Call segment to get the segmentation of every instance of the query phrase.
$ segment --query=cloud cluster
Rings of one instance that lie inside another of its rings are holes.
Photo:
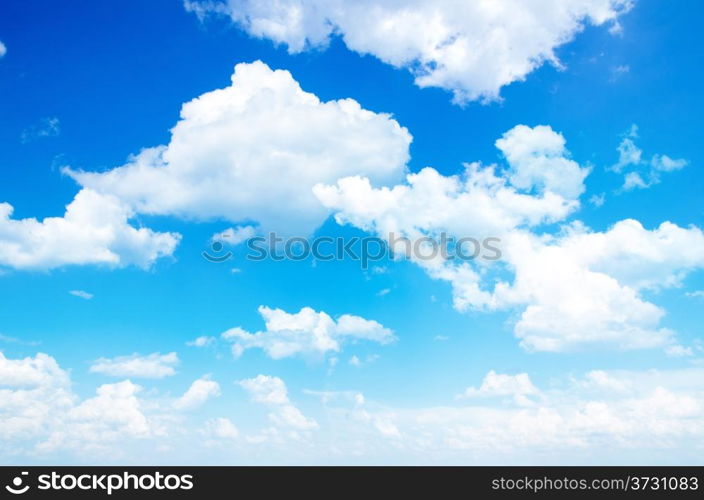
[[[8,359],[0,352],[0,440],[7,451],[26,443],[34,443],[33,451],[37,453],[50,452],[57,449],[67,449],[98,450],[107,448],[124,438],[144,438],[159,434],[158,426],[147,418],[136,395],[141,388],[127,380],[114,384],[106,384],[99,387],[95,396],[80,402],[71,389],[71,381],[68,373],[60,367],[54,358],[42,353],[22,359]]]
[[[624,348],[666,346],[673,342],[673,332],[659,326],[665,311],[641,297],[641,290],[677,286],[688,272],[704,267],[704,233],[697,227],[682,228],[668,221],[649,231],[636,220],[622,220],[603,232],[593,231],[578,222],[563,224],[558,231],[540,231],[544,223],[563,222],[578,206],[588,169],[570,159],[562,136],[547,127],[527,127],[519,124],[496,142],[509,166],[498,173],[495,166],[468,165],[461,176],[443,176],[430,167],[408,176],[406,183],[389,188],[374,188],[362,176],[340,179],[335,185],[317,185],[314,191],[323,204],[336,211],[335,219],[342,224],[350,224],[385,238],[391,233],[415,240],[445,232],[458,238],[472,237],[480,239],[491,236],[500,238],[504,269],[514,276],[511,282],[496,276],[483,261],[458,263],[441,259],[417,261],[431,277],[452,283],[455,309],[499,310],[519,307],[521,311],[513,329],[527,350],[561,351],[598,343]]]
[[[487,2],[460,2],[452,0],[425,1],[365,0],[350,2],[342,0],[280,0],[276,2],[261,2],[254,0],[203,1],[185,0],[185,7],[202,18],[210,13],[230,16],[233,21],[252,36],[269,39],[278,44],[285,44],[291,53],[325,47],[333,36],[338,35],[350,50],[363,54],[370,54],[393,67],[410,69],[419,87],[438,87],[451,91],[457,104],[477,100],[498,100],[501,88],[513,82],[524,80],[529,73],[547,62],[557,67],[561,66],[555,50],[570,41],[588,24],[600,26],[608,22],[617,27],[617,18],[632,7],[632,0],[542,0],[538,1],[506,0]]]
[[[307,235],[320,225],[329,214],[311,193],[312,187],[318,182],[333,182],[348,175],[363,175],[379,184],[393,183],[402,177],[409,154],[410,134],[387,114],[365,110],[353,99],[345,99],[323,102],[313,94],[303,91],[288,71],[273,70],[260,61],[249,64],[237,64],[230,86],[206,93],[183,105],[180,121],[172,128],[169,145],[145,149],[122,166],[102,173],[63,170],[83,186],[108,196],[115,196],[139,213],[176,216],[193,220],[224,219],[233,222],[254,221],[265,231],[273,230],[288,235]]]
[[[237,64],[229,87],[206,93],[183,105],[180,121],[173,127],[170,144],[144,149],[124,165],[101,173],[61,169],[83,187],[67,207],[64,217],[48,217],[43,220],[12,218],[13,206],[0,202],[0,266],[18,269],[49,269],[70,265],[94,264],[121,267],[132,265],[147,269],[159,258],[172,255],[181,238],[179,234],[158,232],[130,224],[140,214],[174,216],[189,220],[223,219],[236,223],[249,220],[265,231],[273,230],[287,235],[306,235],[313,232],[329,214],[312,193],[313,186],[320,182],[328,183],[349,175],[363,175],[379,185],[396,182],[402,178],[409,156],[410,133],[387,114],[365,110],[353,98],[322,102],[313,94],[303,91],[288,71],[273,70],[261,62]],[[244,237],[233,232],[219,236]],[[249,235],[254,229],[244,226]]]
[[[622,189],[628,191],[635,189],[645,189],[661,182],[661,174],[680,170],[690,163],[684,159],[674,159],[666,155],[655,154],[648,160],[644,159],[642,150],[635,144],[635,140],[638,136],[638,129],[637,125],[632,125],[630,131],[622,140],[617,149],[619,156],[617,163],[612,166],[611,170],[617,173],[624,173],[624,181]]]
[[[51,457],[53,453],[70,452],[84,460],[87,455],[102,463],[112,461],[127,446],[162,459],[180,449],[192,452],[203,445],[212,459],[215,445],[228,452],[225,456],[251,460],[251,454],[265,445],[289,458],[294,450],[300,460],[314,462],[333,459],[347,463],[357,459],[395,461],[412,458],[418,462],[511,463],[559,462],[578,449],[586,461],[591,454],[602,460],[605,449],[617,464],[630,453],[634,442],[647,443],[638,448],[643,460],[667,450],[688,450],[694,457],[704,432],[704,375],[701,368],[638,371],[592,370],[579,376],[561,375],[546,386],[535,384],[528,373],[509,374],[491,370],[480,383],[465,390],[453,405],[447,392],[448,405],[394,408],[367,398],[358,391],[303,391],[321,401],[317,411],[326,417],[322,421],[304,414],[290,399],[286,383],[280,377],[261,375],[236,382],[250,395],[251,402],[266,408],[269,425],[263,429],[257,419],[251,421],[252,428],[241,430],[227,417],[216,418],[185,420],[183,412],[173,413],[171,409],[197,410],[202,403],[220,393],[219,385],[205,376],[195,381],[180,399],[161,398],[154,390],[147,391],[128,380],[98,386],[95,395],[82,400],[71,391],[69,375],[46,353],[18,360],[0,354],[0,442],[6,455]]]
[[[510,375],[489,371],[479,388],[470,387],[460,405],[410,408],[392,408],[360,399],[362,403],[326,396],[326,414],[334,427],[347,429],[336,442],[336,448],[354,451],[366,457],[413,456],[423,463],[462,463],[545,464],[597,460],[602,464],[607,451],[615,463],[621,463],[624,453],[629,463],[633,463],[634,457],[627,452],[638,442],[639,461],[651,460],[667,450],[692,450],[691,457],[697,456],[697,447],[704,433],[704,394],[700,367],[680,370],[651,371],[593,371],[572,379],[561,377],[561,383],[547,389],[536,387],[527,374]]]

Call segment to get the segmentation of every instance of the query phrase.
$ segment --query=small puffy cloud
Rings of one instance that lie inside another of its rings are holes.
[[[619,154],[619,158],[617,163],[610,168],[616,172],[621,172],[626,167],[639,164],[642,160],[642,150],[636,146],[634,141],[638,136],[638,125],[633,124],[628,132],[617,148]]]
[[[207,336],[200,336],[191,341],[187,342],[186,345],[196,347],[205,347],[211,345],[216,342],[217,339],[215,337]]]
[[[488,2],[424,1],[365,0],[350,2],[339,0],[282,0],[278,2],[186,0],[185,7],[202,18],[209,13],[228,16],[251,36],[270,39],[275,43],[286,45],[291,53],[326,47],[333,36],[338,36],[350,50],[363,54],[370,54],[393,67],[410,69],[419,87],[438,87],[451,91],[457,104],[475,100],[498,100],[501,88],[515,81],[522,81],[534,70],[547,62],[557,67],[561,66],[554,50],[571,40],[588,25],[616,24],[617,18],[631,7],[631,0],[543,0],[536,2],[505,0]]]
[[[244,388],[250,395],[253,401],[258,403],[274,405],[283,405],[289,402],[287,390],[286,386],[283,380],[277,377],[258,375],[257,377],[249,379],[245,379],[238,382],[240,386]]]
[[[518,125],[504,134],[502,138],[496,141],[496,146],[505,156],[511,168],[509,179],[510,183],[518,189],[529,190],[536,188],[555,193],[567,199],[577,199],[584,191],[584,180],[589,173],[588,169],[580,167],[577,163],[569,158],[569,153],[565,147],[566,141],[562,135],[554,131],[548,126],[537,126],[532,128],[525,125]]]
[[[215,439],[229,440],[238,438],[240,433],[238,429],[230,419],[219,417],[220,418],[209,419],[205,424],[203,431],[204,434],[209,437]]]
[[[240,226],[233,228],[229,228],[212,236],[212,241],[220,242],[232,246],[236,246],[245,241],[246,241],[256,235],[256,229],[252,226],[247,225],[245,226]]]
[[[404,174],[409,155],[410,134],[387,114],[365,110],[353,99],[322,101],[313,94],[303,91],[288,71],[270,69],[266,64],[258,61],[250,64],[243,63],[236,66],[230,86],[206,93],[183,105],[180,120],[171,130],[169,145],[145,149],[122,166],[103,172],[85,172],[65,168],[65,172],[86,188],[117,197],[138,213],[176,216],[199,220],[223,219],[236,223],[251,221],[258,223],[263,231],[273,230],[290,235],[311,233],[329,214],[312,193],[312,187],[319,182],[328,183],[349,175],[363,175],[380,184],[396,182]]]
[[[640,173],[636,172],[628,172],[624,177],[623,190],[627,191],[635,189],[644,189],[649,187],[652,185],[649,181],[645,181]]]
[[[592,195],[589,199],[589,203],[596,208],[603,206],[606,200],[606,196],[604,192],[600,194],[596,194]]]
[[[2,58],[7,53],[7,49],[5,45],[1,40],[0,43],[0,58]]]
[[[72,290],[68,292],[70,293],[68,294],[81,298],[85,300],[90,300],[95,296],[91,293],[87,292],[83,290]]]
[[[670,172],[682,169],[688,164],[688,161],[683,159],[673,159],[666,155],[657,155],[657,154],[652,157],[651,161],[651,165],[656,171],[665,172]]]
[[[154,353],[146,356],[142,356],[135,354],[128,356],[121,356],[113,358],[100,358],[93,363],[90,368],[90,372],[116,377],[156,378],[157,379],[167,377],[175,374],[175,367],[179,362],[178,355],[174,352],[166,354]]]
[[[68,265],[94,264],[115,267],[133,265],[147,269],[159,258],[172,255],[180,239],[180,235],[173,233],[159,233],[143,227],[137,228],[128,223],[135,213],[120,200],[112,195],[100,194],[89,189],[82,189],[67,207],[63,217],[47,217],[42,221],[32,218],[12,219],[13,207],[7,203],[0,203],[0,267],[19,269],[50,269]]]
[[[233,343],[232,351],[234,355],[239,356],[248,348],[261,348],[270,358],[279,359],[299,355],[324,355],[331,352],[339,352],[343,344],[361,340],[387,344],[396,340],[393,332],[376,321],[348,314],[342,315],[336,321],[324,312],[318,312],[306,306],[297,313],[288,313],[280,309],[273,309],[260,305],[259,312],[265,321],[266,330],[254,333],[250,333],[239,327],[232,328],[221,335],[223,339]]]
[[[649,161],[644,159],[642,150],[633,142],[638,138],[638,129],[637,125],[632,125],[630,131],[618,146],[619,157],[618,162],[611,167],[615,173],[624,173],[623,191],[629,191],[635,189],[645,189],[661,182],[661,174],[680,170],[690,163],[684,159],[674,159],[666,155],[654,154]]]
[[[298,408],[291,404],[288,395],[286,386],[283,380],[277,377],[262,375],[258,375],[257,377],[249,379],[245,379],[238,382],[240,386],[250,394],[252,401],[266,405],[272,409],[269,418],[271,422],[280,427],[287,427],[299,430],[311,430],[318,427],[317,422],[304,416]]]
[[[493,397],[508,396],[513,397],[518,404],[526,404],[530,402],[527,396],[534,396],[539,394],[539,390],[534,386],[527,373],[520,373],[516,375],[499,374],[492,370],[484,377],[480,388],[471,387],[467,388],[463,394],[459,395],[459,398]]]
[[[220,396],[221,393],[219,384],[206,376],[194,381],[187,391],[173,403],[173,407],[179,410],[191,410],[202,406],[208,399]]]

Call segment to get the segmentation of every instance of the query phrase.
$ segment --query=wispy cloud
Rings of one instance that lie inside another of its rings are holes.
[[[87,292],[83,290],[73,290],[69,291],[69,294],[86,300],[90,300],[95,296],[91,293]]]
[[[56,117],[47,117],[41,119],[37,125],[34,125],[28,128],[23,131],[20,138],[22,143],[28,143],[37,138],[54,137],[59,135],[61,131],[60,124],[60,120]]]
[[[95,361],[90,368],[90,372],[116,377],[161,378],[175,374],[175,366],[179,363],[179,359],[175,351],[167,354],[154,353],[146,356],[142,356],[135,354],[128,356],[121,356],[113,358],[101,358]]]

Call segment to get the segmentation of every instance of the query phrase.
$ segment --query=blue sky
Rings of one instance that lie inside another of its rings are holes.
[[[455,59],[406,37],[397,13],[383,1],[366,2],[401,24],[380,42],[347,16],[325,18],[337,31],[321,41],[314,10],[302,10],[303,27],[257,2],[232,3],[207,13],[204,4],[162,0],[150,2],[5,2],[0,10],[0,201],[15,209],[0,222],[0,405],[1,463],[691,463],[700,461],[704,432],[702,316],[704,252],[700,120],[703,108],[702,35],[695,21],[702,6],[693,1],[673,6],[651,0],[567,2],[567,20],[549,0],[522,33],[509,12],[485,14],[513,48],[487,42],[482,21],[454,25],[447,2],[408,3],[411,13],[430,9],[487,58],[481,65]],[[476,279],[483,294],[468,294],[469,278],[445,263],[387,262],[365,271],[355,262],[248,262],[242,245],[232,248],[236,258],[218,265],[201,258],[216,232],[244,226],[310,237],[381,235],[391,225],[410,237],[488,227],[502,237],[507,258]],[[490,186],[461,187],[446,200],[432,182],[453,183],[471,161],[496,166],[498,190],[515,200],[509,204]],[[90,196],[74,226],[48,227],[46,217],[67,221],[66,205]],[[259,306],[280,310],[282,329],[266,328]],[[293,355],[275,356],[265,347],[284,340],[295,345]],[[371,178],[371,191],[337,182],[353,176]],[[134,159],[142,150],[162,145],[166,157]],[[345,331],[343,315],[354,315],[362,325]],[[547,49],[561,64],[525,64],[547,56]],[[630,143],[640,159],[618,161]],[[404,178],[427,167],[436,171],[415,181]],[[333,101],[349,98],[359,104],[354,110]],[[495,213],[511,214],[524,222],[507,223]],[[236,326],[246,331],[239,337],[221,335]],[[333,348],[314,343],[321,330]],[[491,210],[473,209],[484,194]],[[399,197],[386,206],[384,186]],[[527,222],[533,210],[543,211],[536,222]],[[235,357],[233,345],[249,347]],[[183,104],[201,98],[180,115]]]

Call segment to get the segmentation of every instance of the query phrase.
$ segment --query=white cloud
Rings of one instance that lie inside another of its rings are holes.
[[[584,181],[590,170],[581,167],[574,161],[569,158],[569,153],[566,149],[564,137],[547,126],[537,126],[532,128],[524,125],[519,125],[504,134],[502,138],[496,141],[496,147],[503,153],[512,169],[509,176],[509,182],[518,189],[529,190],[536,188],[555,193],[567,199],[576,199],[585,191]]]
[[[196,347],[205,347],[211,345],[216,342],[217,339],[215,337],[207,336],[200,336],[191,341],[187,342],[186,345]]]
[[[618,162],[610,169],[619,174],[625,171],[622,189],[628,191],[635,189],[645,189],[661,182],[661,174],[680,170],[690,163],[684,159],[674,159],[666,155],[654,154],[649,161],[644,159],[642,150],[633,142],[638,136],[638,129],[637,125],[632,125],[630,131],[618,146],[619,158]]]
[[[492,370],[484,378],[479,388],[471,387],[467,388],[464,393],[458,397],[463,398],[489,397],[506,396],[511,396],[519,404],[527,404],[531,402],[528,396],[534,396],[539,394],[538,390],[531,381],[527,373],[520,373],[515,375],[499,374]]]
[[[665,348],[665,352],[668,356],[673,357],[680,357],[691,356],[693,355],[693,351],[691,347],[686,347],[678,344],[674,344]]]
[[[616,172],[620,172],[625,168],[632,165],[637,165],[641,163],[642,159],[642,150],[636,146],[634,141],[638,136],[638,127],[634,123],[627,134],[617,148],[619,155],[619,159],[617,163],[610,168]]]
[[[114,196],[98,193],[89,189],[82,189],[67,207],[64,217],[47,217],[41,222],[34,218],[12,219],[13,207],[7,203],[0,203],[0,266],[18,269],[49,269],[69,265],[97,264],[118,267],[133,265],[143,268],[149,268],[158,258],[171,255],[180,240],[180,235],[173,233],[158,233],[146,228],[135,228],[128,223],[134,214],[124,203]]]
[[[47,117],[41,119],[37,125],[28,128],[23,131],[21,135],[21,142],[26,143],[38,138],[53,137],[59,136],[61,131],[60,124],[60,120],[56,117]]]
[[[601,391],[610,391],[625,392],[634,389],[630,381],[624,380],[620,377],[603,370],[593,370],[587,373],[586,373],[583,380],[577,382],[577,384],[588,389],[595,389]]]
[[[249,392],[254,402],[272,405],[283,405],[289,402],[287,390],[286,386],[283,380],[277,377],[260,375],[251,379],[244,379],[239,381],[239,385]]]
[[[12,454],[21,450],[33,454],[72,449],[80,451],[83,458],[86,451],[104,450],[118,442],[123,446],[126,438],[143,438],[156,436],[161,432],[158,425],[146,416],[141,403],[136,396],[141,388],[129,381],[102,385],[97,390],[96,396],[82,401],[72,392],[69,374],[59,366],[55,359],[43,353],[22,359],[8,359],[0,352],[0,440],[4,452]]]
[[[317,312],[308,307],[304,307],[297,313],[288,313],[280,309],[272,309],[261,305],[258,310],[265,321],[266,330],[254,333],[250,333],[237,326],[222,333],[222,338],[233,343],[232,351],[235,356],[241,355],[248,348],[262,348],[270,358],[277,359],[298,355],[324,355],[328,353],[340,351],[344,343],[363,340],[386,344],[395,340],[393,332],[377,322],[356,316],[345,314],[335,320],[324,312]]]
[[[416,84],[421,87],[439,87],[453,92],[455,102],[462,103],[472,100],[498,100],[501,88],[513,82],[524,80],[528,74],[546,62],[562,67],[554,50],[570,41],[587,25],[614,24],[619,15],[630,9],[631,0],[544,0],[533,2],[518,0],[504,0],[488,2],[459,2],[452,0],[413,0],[402,2],[391,0],[366,0],[351,2],[340,0],[281,0],[273,3],[250,0],[231,0],[223,2],[185,0],[186,7],[202,18],[209,12],[229,15],[234,22],[252,36],[271,40],[278,44],[285,44],[292,53],[326,46],[332,36],[339,35],[349,49],[362,54],[370,54],[397,68],[408,68],[413,72]]]
[[[406,408],[391,408],[368,401],[363,409],[341,398],[326,398],[326,415],[331,426],[346,432],[336,434],[336,448],[363,457],[376,457],[390,451],[391,461],[400,456],[415,463],[502,463],[506,464],[603,462],[606,453],[611,463],[651,462],[663,454],[696,457],[699,452],[697,445],[704,434],[704,388],[701,368],[681,370],[659,371],[594,371],[572,380],[561,377],[553,388],[539,390],[533,385],[526,374],[524,382],[494,374],[494,382],[484,392],[477,388],[471,405]],[[498,402],[486,395],[533,394],[530,406],[519,397]],[[375,438],[383,429],[394,429],[387,437],[396,437],[391,446]],[[684,455],[682,450],[691,450],[690,454]]]
[[[87,460],[102,463],[158,457],[163,460],[187,452],[198,458],[199,445],[208,449],[207,460],[252,459],[267,445],[266,463],[297,461],[335,463],[501,463],[515,464],[546,463],[603,463],[605,455],[612,464],[656,462],[664,456],[676,456],[682,461],[699,457],[704,430],[704,371],[701,366],[675,370],[593,370],[579,376],[551,373],[549,386],[537,388],[527,373],[510,375],[488,372],[461,404],[449,405],[450,393],[435,399],[448,398],[448,405],[393,408],[365,397],[358,391],[303,391],[319,399],[320,424],[291,403],[285,383],[279,378],[262,375],[238,382],[255,403],[266,406],[269,421],[255,434],[240,429],[228,418],[211,418],[201,427],[191,427],[180,414],[167,413],[173,401],[128,381],[99,386],[94,396],[81,400],[71,391],[69,375],[50,356],[41,354],[23,359],[11,359],[0,354],[0,441],[4,458],[30,457],[36,460]],[[226,454],[214,456],[214,443]]]
[[[142,356],[135,354],[128,356],[120,356],[113,358],[100,358],[93,363],[90,368],[90,372],[116,377],[162,378],[176,374],[175,367],[179,362],[178,355],[174,352],[166,354],[154,353],[146,356]]]
[[[204,434],[212,438],[225,440],[229,440],[238,438],[240,434],[239,431],[232,421],[226,418],[220,417],[218,418],[210,419],[205,423]]]
[[[603,206],[606,200],[606,196],[605,193],[602,193],[598,195],[596,194],[592,195],[589,199],[589,203],[596,208]]]
[[[652,157],[651,161],[651,165],[656,171],[665,172],[670,172],[682,169],[688,164],[688,161],[683,159],[673,159],[666,155],[657,155],[657,154]]]
[[[1,40],[0,43],[0,58],[1,58],[7,53],[7,49],[5,45]]]
[[[704,266],[704,236],[698,228],[681,228],[668,222],[653,230],[647,230],[635,220],[623,220],[605,232],[593,232],[577,225],[563,237],[549,238],[518,232],[504,241],[506,258],[515,273],[513,284],[497,283],[490,303],[495,306],[526,304],[514,330],[524,346],[530,350],[561,351],[593,343],[603,343],[626,349],[653,347],[670,344],[673,332],[658,326],[666,311],[641,298],[640,290],[676,286],[688,271]],[[466,302],[471,305],[471,296]]]
[[[134,435],[148,435],[150,431],[147,419],[142,413],[136,395],[141,390],[139,386],[128,381],[101,385],[97,390],[97,396],[86,400],[71,410],[69,414],[71,419],[80,422],[92,422],[102,427],[107,424],[115,424]]]
[[[86,300],[90,300],[95,296],[91,293],[87,292],[83,290],[71,290],[69,294]]]
[[[640,173],[636,172],[628,172],[624,177],[623,190],[627,191],[635,189],[644,189],[650,187],[653,183],[649,181],[644,180]]]
[[[629,73],[630,71],[630,66],[628,65],[619,65],[614,67],[613,67],[611,71],[612,75],[611,76],[611,81],[615,81],[619,79],[621,77]]]
[[[88,399],[68,410],[45,441],[38,444],[38,450],[48,452],[60,449],[74,449],[82,453],[89,451],[105,451],[116,443],[123,442],[127,438],[143,439],[152,437],[159,433],[159,429],[148,419],[136,394],[143,388],[127,380],[118,383],[101,385],[97,390],[96,396]]]
[[[63,414],[73,406],[76,398],[71,391],[69,374],[60,367],[54,358],[42,353],[22,359],[8,359],[0,352],[0,442],[4,443],[3,448],[9,450],[9,443],[24,440],[30,440],[43,437],[56,415]]]
[[[68,385],[69,378],[67,373],[61,369],[55,359],[43,353],[39,353],[34,357],[29,357],[15,360],[9,359],[0,351],[0,388],[8,387],[11,388],[29,388],[39,386],[47,386],[51,385],[64,386]]]
[[[181,410],[191,410],[200,407],[209,399],[215,397],[219,397],[221,393],[219,384],[206,376],[194,381],[187,391],[173,403],[174,408]]]
[[[235,228],[229,228],[212,236],[212,240],[233,246],[236,246],[256,235],[256,229],[252,226],[247,225],[245,226],[239,226]]]
[[[323,204],[337,211],[334,218],[341,224],[348,223],[384,238],[405,236],[413,241],[445,232],[457,239],[470,236],[476,238],[499,237],[502,257],[496,264],[513,275],[513,280],[497,279],[486,261],[465,262],[436,259],[414,259],[431,277],[452,283],[454,307],[461,311],[470,309],[491,310],[522,308],[514,330],[527,350],[562,351],[594,344],[608,344],[621,348],[642,348],[670,345],[674,333],[659,325],[666,311],[643,299],[641,290],[679,286],[685,274],[704,266],[704,233],[697,227],[683,228],[668,222],[648,231],[636,220],[622,220],[603,232],[595,232],[578,222],[561,227],[558,232],[533,233],[540,224],[563,221],[577,207],[587,170],[569,159],[562,136],[545,127],[528,128],[518,125],[496,143],[504,152],[510,167],[497,175],[495,166],[467,165],[462,176],[443,176],[430,167],[407,177],[407,183],[388,188],[374,188],[362,177],[341,178],[335,186],[317,185],[314,191]]]
[[[251,396],[253,401],[258,403],[265,404],[273,410],[269,415],[269,419],[277,426],[284,427],[288,427],[304,431],[309,430],[316,429],[318,426],[317,422],[304,416],[298,408],[292,405],[289,399],[286,386],[282,379],[275,377],[262,375],[258,375],[257,377],[249,379],[245,379],[238,382]]]
[[[496,144],[503,149],[509,164],[508,172],[497,172],[495,166],[482,166],[477,163],[466,164],[462,175],[445,177],[429,167],[407,177],[407,183],[388,188],[374,188],[364,177],[351,177],[340,179],[335,186],[319,184],[313,190],[323,204],[337,211],[335,218],[341,224],[348,223],[387,237],[390,233],[418,236],[446,231],[455,235],[479,237],[498,236],[519,226],[531,226],[562,220],[579,206],[575,198],[584,190],[582,182],[588,171],[567,158],[563,138],[548,127],[540,126],[533,129],[520,125],[507,132]]]
[[[315,95],[303,91],[288,71],[272,70],[262,62],[236,65],[231,86],[209,92],[183,105],[181,119],[171,131],[171,139],[168,145],[143,150],[123,166],[101,173],[63,169],[80,184],[98,192],[115,195],[139,213],[169,215],[201,220],[222,218],[233,222],[256,221],[264,232],[271,230],[290,235],[309,234],[329,215],[310,191],[317,182],[333,182],[343,176],[364,175],[381,184],[398,181],[403,174],[409,155],[410,134],[388,115],[365,110],[353,99],[345,99],[322,102]]]

